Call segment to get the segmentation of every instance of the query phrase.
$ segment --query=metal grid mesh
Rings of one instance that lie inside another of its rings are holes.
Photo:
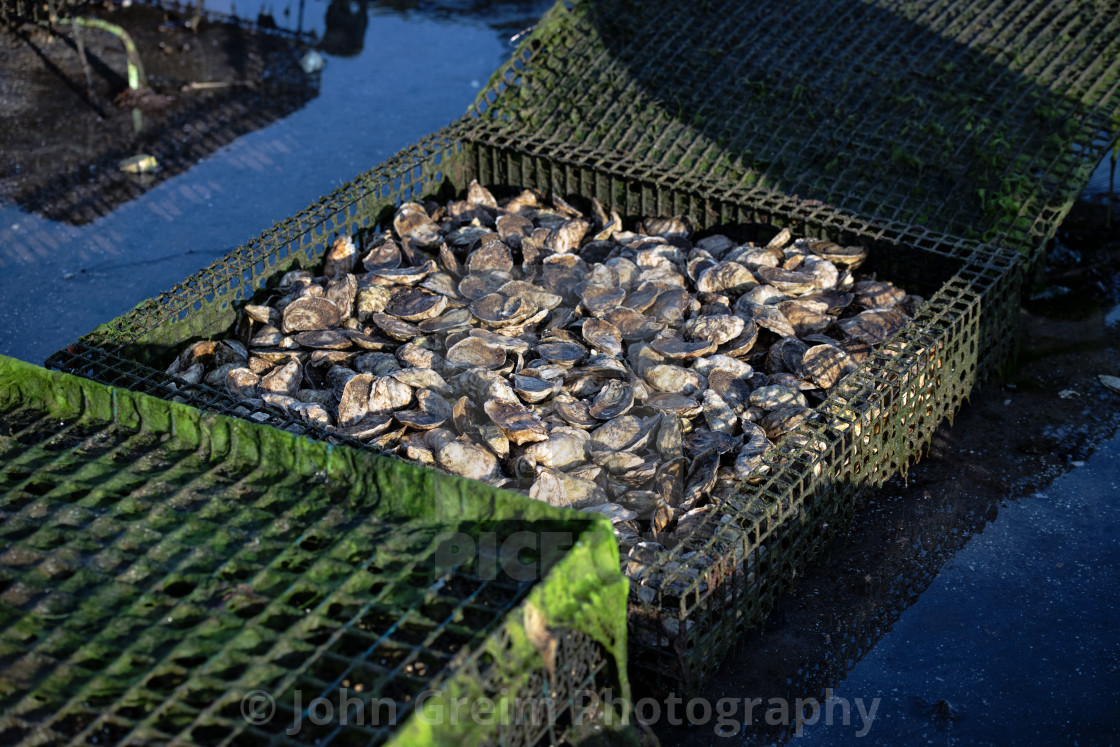
[[[816,199],[879,221],[922,225],[947,234],[1009,246],[1035,258],[1056,229],[1090,173],[1120,130],[1120,5],[1113,0],[831,0],[676,3],[627,0],[558,2],[511,61],[496,74],[474,109],[472,137],[618,173],[638,173],[660,185],[710,194],[767,191]]]
[[[730,638],[738,625],[760,625],[791,582],[818,554],[832,534],[852,519],[857,491],[883,482],[924,449],[938,424],[955,412],[985,368],[996,364],[1007,350],[989,349],[1008,329],[983,318],[987,312],[978,287],[1008,284],[1008,277],[978,281],[967,268],[948,282],[915,319],[914,328],[894,338],[820,407],[832,416],[828,422],[806,426],[798,433],[809,438],[810,447],[801,449],[787,438],[768,456],[771,472],[765,481],[730,501],[726,514],[745,535],[740,540],[728,531],[709,541],[685,543],[644,570],[637,583],[658,589],[638,615],[631,615],[631,651],[631,668],[637,682],[676,676],[695,688],[721,661],[696,643],[703,636]],[[705,568],[704,557],[730,553],[723,548],[734,550],[733,561]],[[730,603],[741,613],[734,617],[726,614]]]
[[[642,571],[631,591],[630,666],[642,682],[665,689],[692,690],[713,670],[743,625],[760,623],[784,589],[850,515],[854,491],[881,482],[918,454],[943,418],[951,416],[978,376],[1007,360],[1014,346],[1022,268],[1016,253],[895,224],[873,224],[821,205],[761,194],[747,200],[735,195],[719,198],[538,155],[513,147],[497,148],[460,137],[454,128],[423,141],[162,295],[98,329],[50,359],[48,364],[107,382],[251,418],[230,396],[207,386],[183,387],[161,371],[187,341],[223,335],[236,319],[236,306],[290,267],[314,265],[335,233],[383,223],[400,201],[459,193],[473,177],[488,185],[532,186],[569,197],[596,197],[628,217],[688,213],[700,228],[721,227],[747,239],[765,240],[787,225],[796,233],[868,246],[872,271],[930,299],[918,316],[822,406],[836,418],[831,425],[802,428],[816,449],[785,440],[770,457],[772,472],[762,485],[747,487],[689,539]],[[289,421],[277,423],[288,428],[306,428]]]
[[[371,500],[355,505],[355,487],[324,471],[312,453],[295,470],[274,461],[215,457],[206,447],[172,432],[128,427],[89,416],[61,418],[48,403],[9,395],[0,406],[0,743],[140,744],[181,739],[200,744],[316,743],[377,745],[391,741],[422,693],[464,682],[480,696],[533,698],[549,706],[544,718],[529,712],[489,739],[511,745],[558,743],[570,730],[586,693],[625,687],[611,652],[584,629],[557,627],[557,669],[548,677],[540,664],[527,667],[510,625],[538,580],[518,581],[479,570],[488,559],[481,553],[454,565],[436,561],[444,533],[494,532],[499,540],[516,531],[548,531],[537,521],[452,522],[402,517]],[[275,698],[275,716],[257,727],[243,717],[242,696],[259,689]],[[334,717],[325,723],[303,721],[298,735],[287,732],[301,717],[292,706],[321,696],[334,704]],[[547,523],[588,542],[587,521]],[[433,730],[444,737],[477,726],[467,719]],[[345,718],[340,697],[352,698]]]

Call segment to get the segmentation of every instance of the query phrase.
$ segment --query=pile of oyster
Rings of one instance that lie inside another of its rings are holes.
[[[647,218],[634,233],[594,200],[589,215],[530,189],[502,202],[475,182],[464,200],[442,205],[406,203],[397,210],[391,230],[335,239],[318,271],[292,270],[257,304],[246,305],[231,339],[196,343],[184,351],[167,371],[189,382],[205,381],[255,405],[268,404],[302,421],[415,462],[523,492],[549,504],[605,513],[628,543],[651,539],[660,547],[683,538],[742,481],[758,477],[765,452],[781,437],[815,415],[814,405],[908,319],[922,300],[888,283],[851,275],[866,257],[865,249],[791,236],[786,229],[762,246],[712,234],[695,240],[687,218]]]

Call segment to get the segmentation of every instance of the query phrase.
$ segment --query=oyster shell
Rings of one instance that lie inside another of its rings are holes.
[[[303,378],[302,369],[298,361],[293,360],[277,367],[259,380],[258,389],[262,392],[285,395],[290,397],[295,395],[299,390]]]
[[[825,344],[821,344],[809,348],[803,355],[801,359],[801,369],[804,376],[823,389],[830,389],[856,367],[850,356],[837,346]]]
[[[717,345],[728,342],[735,338],[743,332],[746,324],[742,317],[730,314],[714,314],[700,316],[692,319],[685,323],[683,330],[686,337],[696,340],[708,340]]]
[[[445,296],[431,293],[420,289],[408,287],[401,290],[394,294],[383,312],[408,322],[423,321],[437,316],[446,308],[447,300]]]
[[[503,432],[511,443],[518,444],[545,440],[549,437],[539,415],[533,411],[521,405],[515,403],[491,399],[485,403],[484,408],[486,413],[490,418]]]
[[[257,386],[261,381],[260,376],[249,368],[239,367],[234,367],[227,372],[225,382],[226,387],[232,395],[240,399],[246,399],[257,396]]]
[[[352,237],[348,235],[343,235],[336,238],[324,256],[323,269],[323,275],[332,278],[337,278],[355,271],[359,258],[359,252]]]
[[[854,317],[839,320],[839,325],[846,335],[863,341],[873,346],[883,343],[905,325],[907,317],[900,311],[893,308],[880,308],[862,312]]]
[[[303,297],[295,300],[283,309],[281,330],[286,333],[315,330],[326,330],[338,326],[342,319],[342,315],[338,307],[333,301],[320,297]]]
[[[373,374],[365,373],[350,377],[343,386],[337,410],[339,426],[345,428],[354,426],[364,420],[369,413],[370,395],[374,379]]]
[[[445,470],[453,474],[472,479],[484,481],[492,479],[498,473],[498,460],[494,453],[485,447],[468,441],[452,440],[445,444],[436,451],[434,456],[437,464]]]
[[[479,338],[468,336],[451,347],[447,352],[447,360],[452,364],[465,368],[499,369],[506,363],[506,355],[505,351]]]
[[[396,234],[404,238],[410,239],[422,248],[436,247],[442,240],[439,227],[428,215],[423,206],[417,203],[405,203],[399,208],[394,216],[393,225]]]
[[[588,409],[589,414],[593,417],[600,420],[610,420],[627,413],[634,404],[634,390],[630,385],[618,380],[611,380],[600,391]]]

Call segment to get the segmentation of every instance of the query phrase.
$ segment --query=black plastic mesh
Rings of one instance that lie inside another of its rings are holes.
[[[589,694],[622,693],[615,656],[584,629],[556,627],[557,665],[550,674],[539,664],[527,667],[520,613],[528,594],[564,555],[542,549],[538,575],[525,581],[490,572],[485,548],[455,564],[439,560],[447,531],[476,538],[489,531],[499,543],[515,532],[560,532],[587,541],[586,522],[450,521],[405,516],[333,473],[320,450],[298,456],[299,439],[261,440],[291,451],[286,459],[251,460],[217,453],[225,433],[190,430],[194,420],[181,416],[168,431],[123,425],[92,415],[60,416],[50,402],[4,395],[0,400],[0,744],[150,744],[180,740],[200,744],[405,744],[396,738],[423,693],[439,690],[490,698],[520,698],[548,708],[481,727],[468,716],[436,724],[432,734],[485,736],[498,744],[560,743],[571,731]],[[333,718],[314,720],[293,709],[318,697],[334,704]],[[268,723],[251,723],[262,702],[242,699],[257,690],[273,703]],[[23,392],[31,367],[23,366],[17,382],[6,368],[0,385]],[[50,395],[80,406],[84,393],[58,387]],[[252,453],[243,430],[233,449]],[[126,402],[113,400],[114,412],[133,412]]]
[[[558,2],[516,56],[496,74],[475,108],[471,137],[620,175],[639,175],[662,186],[716,197],[766,191],[815,199],[874,220],[925,226],[942,233],[1009,246],[1035,259],[1120,128],[1120,4],[1113,0],[859,0],[652,2],[633,0]]]

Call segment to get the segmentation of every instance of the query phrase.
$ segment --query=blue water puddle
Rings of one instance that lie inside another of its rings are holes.
[[[1082,193],[1082,199],[1099,200],[1105,200],[1110,193],[1109,189],[1111,183],[1113,199],[1117,199],[1115,190],[1120,189],[1120,175],[1116,163],[1111,159],[1111,151],[1097,166],[1092,173],[1088,182]]]
[[[833,702],[822,709],[815,723],[806,723],[796,744],[819,745],[848,744],[873,745],[934,744],[998,745],[1017,744],[1099,745],[1120,742],[1120,621],[1120,437],[1103,444],[1085,464],[1056,480],[1047,490],[1002,507],[997,520],[969,542],[922,595],[833,691]],[[808,703],[801,709],[812,722],[815,709]],[[844,725],[844,704],[851,714]]]
[[[483,5],[471,13],[398,11],[367,4],[368,23],[359,55],[343,57],[326,54],[319,96],[290,116],[243,137],[97,221],[77,227],[42,219],[8,203],[0,209],[0,353],[37,363],[93,328],[169,288],[249,239],[463,114],[496,68],[511,55],[510,30],[533,24],[551,3],[538,1]],[[304,28],[324,33],[325,1],[306,3]],[[259,7],[242,2],[235,8],[244,18],[256,18]],[[208,1],[207,9],[228,12],[232,7]],[[277,22],[286,27],[289,20],[276,10]]]
[[[1117,305],[1108,310],[1105,314],[1103,321],[1107,328],[1114,328],[1120,325],[1120,305]]]

